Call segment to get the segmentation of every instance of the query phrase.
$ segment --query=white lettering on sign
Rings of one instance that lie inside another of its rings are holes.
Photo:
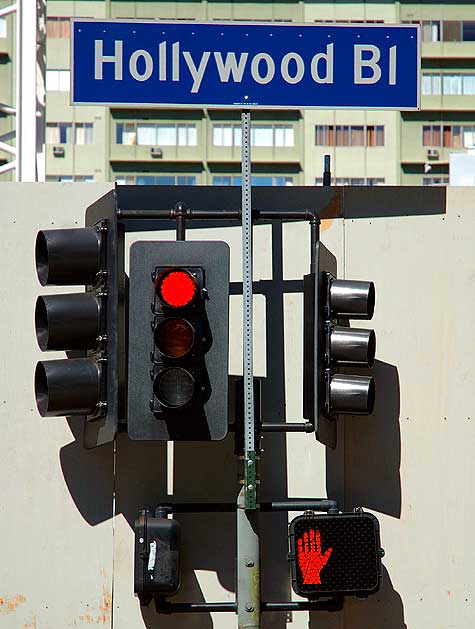
[[[211,53],[208,51],[203,52],[198,68],[196,66],[194,62],[190,52],[184,50],[183,55],[188,67],[191,75],[193,79],[193,83],[191,91],[193,93],[199,92],[198,91],[202,81]]]
[[[328,44],[326,48],[326,53],[319,53],[313,56],[311,63],[311,73],[313,80],[317,83],[333,83],[333,62],[334,44]],[[319,71],[319,62],[321,61],[325,62],[326,73],[325,76],[320,76]]]
[[[292,85],[300,83],[304,78],[308,70],[312,81],[317,84],[333,84],[335,80],[334,74],[335,44],[327,44],[324,51],[315,52],[311,58],[306,60],[296,52],[285,53],[282,58],[276,59],[266,52],[260,52],[251,57],[249,52],[237,52],[204,51],[194,57],[191,51],[181,50],[180,40],[171,44],[171,52],[167,41],[159,42],[154,54],[147,50],[137,49],[131,53],[127,64],[129,75],[136,81],[143,82],[152,80],[177,82],[184,79],[181,73],[184,65],[191,80],[190,93],[198,93],[207,73],[216,73],[221,83],[240,83],[245,79],[249,80],[249,75],[257,84],[264,85],[270,83],[279,72],[281,80]],[[353,84],[374,85],[382,80],[381,49],[371,44],[354,44],[353,49]],[[103,40],[95,40],[94,45],[94,80],[103,80],[105,64],[113,64],[114,80],[119,81],[124,79],[124,48],[122,40],[114,40],[114,54],[104,55]],[[390,85],[397,85],[397,45],[388,48],[389,58],[387,73],[384,80]]]
[[[266,84],[270,82],[274,77],[275,73],[275,65],[274,61],[270,55],[266,53],[258,53],[253,57],[251,65],[251,73],[252,77],[257,83],[262,84]],[[261,62],[264,62],[267,67],[266,75],[262,76],[259,69]]]
[[[240,53],[239,62],[237,62],[235,52],[227,53],[224,63],[221,52],[214,52],[214,56],[219,76],[221,82],[228,82],[231,74],[234,82],[241,82],[242,80],[248,57],[248,52]]]
[[[149,79],[152,74],[153,70],[153,62],[152,57],[148,51],[142,50],[137,50],[132,53],[129,62],[129,70],[131,75],[135,80],[140,81],[144,81]],[[141,57],[144,61],[145,68],[142,74],[138,70],[138,61]]]
[[[103,40],[95,40],[95,80],[103,80],[103,64],[107,62],[111,62],[115,64],[114,76],[115,80],[122,80],[122,59],[123,43],[120,39],[115,41],[115,54],[108,56],[103,55]]]
[[[354,84],[373,84],[378,82],[381,77],[381,69],[377,62],[380,60],[380,52],[379,48],[373,45],[357,45],[354,46]],[[369,68],[372,72],[371,76],[363,77],[363,68]],[[363,53],[370,52],[372,57],[363,60]]]
[[[300,55],[294,52],[289,52],[282,58],[281,65],[281,74],[284,80],[290,84],[295,84],[301,81],[304,75],[305,69],[304,61]],[[295,66],[295,73],[292,77],[289,71],[289,65],[292,60]]]

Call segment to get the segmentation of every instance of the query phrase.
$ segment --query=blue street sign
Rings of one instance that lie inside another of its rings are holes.
[[[420,57],[419,27],[414,25],[286,24],[167,22],[152,21],[73,19],[72,24],[72,75],[71,96],[72,104],[101,104],[108,105],[261,108],[310,108],[419,109]]]

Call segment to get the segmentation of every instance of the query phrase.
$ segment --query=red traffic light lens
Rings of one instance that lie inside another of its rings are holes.
[[[191,351],[194,341],[194,330],[190,323],[183,319],[173,318],[169,318],[162,321],[155,329],[154,337],[156,346],[161,353],[166,356],[172,358],[180,358],[187,355]]]
[[[179,269],[172,269],[158,277],[156,283],[156,290],[159,297],[165,305],[176,308],[187,306],[192,302],[196,295],[198,289],[196,281],[189,272]]]

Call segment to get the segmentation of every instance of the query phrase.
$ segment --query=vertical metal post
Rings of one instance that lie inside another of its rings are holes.
[[[320,237],[320,219],[316,217],[310,221],[311,239],[310,237],[311,245],[310,243],[311,251],[311,259],[310,272],[315,274],[316,270],[316,251],[317,243]]]
[[[45,18],[46,14],[45,0],[18,0],[17,4],[16,53],[17,80],[16,93],[16,135],[17,157],[16,177],[17,181],[29,181],[44,180],[44,123],[45,101],[44,78],[45,52]],[[41,93],[37,95],[37,84]]]
[[[242,140],[242,257],[243,279],[243,361],[244,383],[244,453],[243,464],[240,469],[240,477],[244,480],[244,484],[238,496],[237,505],[237,587],[238,629],[251,629],[260,627],[260,576],[258,520],[256,493],[256,457],[253,376],[253,329],[252,284],[253,276],[252,253],[252,215],[251,192],[251,144],[250,140],[251,118],[249,111],[243,111],[241,118]]]

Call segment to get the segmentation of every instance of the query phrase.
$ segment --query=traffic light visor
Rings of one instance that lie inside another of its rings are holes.
[[[330,304],[332,313],[340,318],[357,319],[370,319],[373,317],[375,304],[375,290],[374,283],[369,281],[345,280],[333,279],[330,285]]]
[[[157,295],[164,304],[170,307],[177,308],[188,306],[194,299],[197,293],[198,289],[196,281],[190,273],[182,269],[170,269],[160,274],[157,279],[155,284]]]
[[[100,263],[100,236],[95,228],[74,228],[70,229],[42,230],[38,232],[35,248],[36,269],[39,281],[43,285],[53,285],[96,284]]]

